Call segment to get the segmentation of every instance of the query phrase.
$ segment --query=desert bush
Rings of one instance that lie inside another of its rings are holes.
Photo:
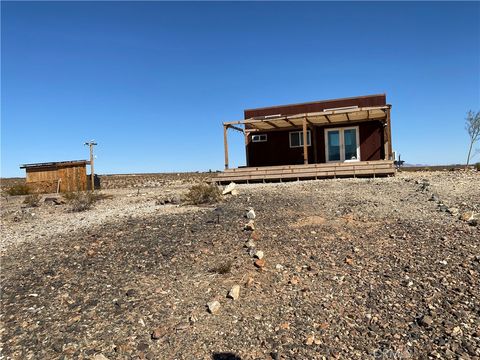
[[[475,164],[475,169],[478,171],[480,171],[480,162],[479,162]]]
[[[203,204],[211,204],[219,201],[221,194],[220,189],[214,184],[201,183],[193,186],[190,188],[188,193],[186,194],[184,199],[187,203],[196,205]]]
[[[41,198],[42,198],[40,194],[33,194],[26,196],[23,202],[25,204],[30,207],[38,207],[40,204]]]
[[[6,193],[11,196],[22,195],[28,195],[30,192],[30,190],[28,186],[24,184],[17,184],[19,185],[14,185],[6,189]]]
[[[92,207],[94,203],[100,200],[106,199],[110,199],[114,196],[97,192],[87,191],[78,191],[74,192],[68,192],[62,195],[70,206],[72,212],[77,212],[86,211]]]
[[[233,261],[231,260],[227,261],[222,261],[222,262],[217,264],[215,267],[210,270],[210,272],[220,274],[225,274],[230,273],[231,269],[232,269]]]

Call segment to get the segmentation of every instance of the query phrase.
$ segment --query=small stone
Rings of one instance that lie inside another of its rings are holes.
[[[229,292],[227,296],[228,297],[234,300],[238,300],[240,291],[240,286],[238,285],[234,285]]]
[[[250,239],[246,242],[245,247],[248,248],[255,248],[256,244],[255,243],[252,239]]]
[[[309,346],[313,344],[315,339],[314,340],[314,336],[313,335],[309,335],[306,340],[305,343],[305,344]]]
[[[157,340],[161,338],[166,335],[167,332],[165,328],[161,327],[159,327],[155,329],[151,332],[151,339],[153,340]]]
[[[254,265],[258,268],[264,268],[265,266],[265,259],[257,259],[254,263]]]
[[[212,302],[208,302],[207,305],[208,311],[212,314],[213,314],[217,313],[220,309],[220,303],[217,301],[210,301]]]
[[[128,297],[132,297],[136,295],[136,291],[133,289],[129,289],[128,291],[127,289],[126,296]]]
[[[259,250],[255,252],[254,257],[256,257],[258,259],[262,259],[264,258],[264,254],[263,251]]]
[[[234,182],[232,182],[226,186],[222,193],[222,195],[225,195],[230,193],[235,189],[236,185]]]
[[[280,264],[276,264],[275,269],[280,271],[284,269],[284,266]]]
[[[421,318],[419,322],[421,326],[428,327],[430,327],[433,323],[433,318],[427,315]]]
[[[453,208],[449,208],[448,207],[447,212],[454,216],[458,215],[459,211],[457,208],[455,208],[451,207]]]
[[[462,335],[463,333],[460,327],[458,326],[457,326],[452,329],[452,336],[454,336],[454,337]]]
[[[345,258],[345,263],[349,265],[353,265],[353,258],[352,258],[348,256]]]
[[[248,219],[252,220],[255,219],[256,215],[254,209],[249,209],[246,215],[247,219]]]
[[[235,196],[239,195],[239,191],[237,189],[233,189],[231,192],[231,195]]]
[[[254,281],[255,280],[251,277],[249,277],[246,282],[245,285],[247,287],[249,287],[253,285]]]
[[[109,359],[102,354],[96,354],[93,358],[93,360],[107,360]]]
[[[474,213],[470,211],[464,213],[460,216],[460,220],[468,222],[474,219]]]
[[[244,226],[244,230],[250,231],[254,231],[255,229],[254,222],[255,221],[251,220]]]

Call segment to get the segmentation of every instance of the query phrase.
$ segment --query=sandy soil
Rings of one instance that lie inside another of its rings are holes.
[[[80,213],[69,212],[68,205],[42,205],[37,208],[22,208],[21,197],[2,202],[1,303],[2,359],[106,358],[111,359],[357,359],[480,358],[480,227],[464,214],[480,212],[480,175],[475,172],[447,172],[400,173],[394,178],[372,179],[344,179],[268,184],[238,185],[239,196],[225,196],[221,202],[212,206],[159,205],[157,199],[186,193],[189,181],[165,181],[161,187],[104,191],[114,197],[99,201],[93,209]],[[244,231],[246,208],[255,209],[255,232]],[[233,285],[241,285],[237,301],[226,297]],[[208,311],[207,302],[218,301],[221,308],[213,314]],[[264,265],[254,255],[259,249],[264,253]]]

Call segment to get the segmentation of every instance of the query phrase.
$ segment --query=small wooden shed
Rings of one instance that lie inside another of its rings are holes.
[[[73,161],[51,162],[45,163],[25,164],[20,167],[26,169],[26,184],[32,191],[42,193],[60,192],[81,191],[87,190],[87,179],[86,166],[90,162],[86,160],[75,160]]]

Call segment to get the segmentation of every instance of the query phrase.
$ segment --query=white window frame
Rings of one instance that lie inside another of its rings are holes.
[[[268,138],[267,139],[267,134],[252,134],[251,138],[252,142],[256,142],[254,143],[261,142],[267,142]]]
[[[290,148],[296,148],[303,147],[303,130],[301,131],[295,131],[289,132],[289,142]],[[299,140],[300,145],[292,145],[292,134],[300,134],[300,142]],[[310,146],[311,146],[311,134],[310,130],[307,130],[307,147]]]
[[[354,126],[350,127],[346,127],[330,128],[325,129],[325,134],[324,132],[325,140],[325,148],[326,162],[356,162],[360,161],[360,155],[361,157],[360,151],[359,130],[359,126]],[[345,160],[344,134],[344,130],[355,129],[356,131],[356,140],[357,146],[356,151],[357,155],[357,159],[353,159]],[[337,130],[339,133],[340,157],[340,160],[329,160],[328,132]]]

